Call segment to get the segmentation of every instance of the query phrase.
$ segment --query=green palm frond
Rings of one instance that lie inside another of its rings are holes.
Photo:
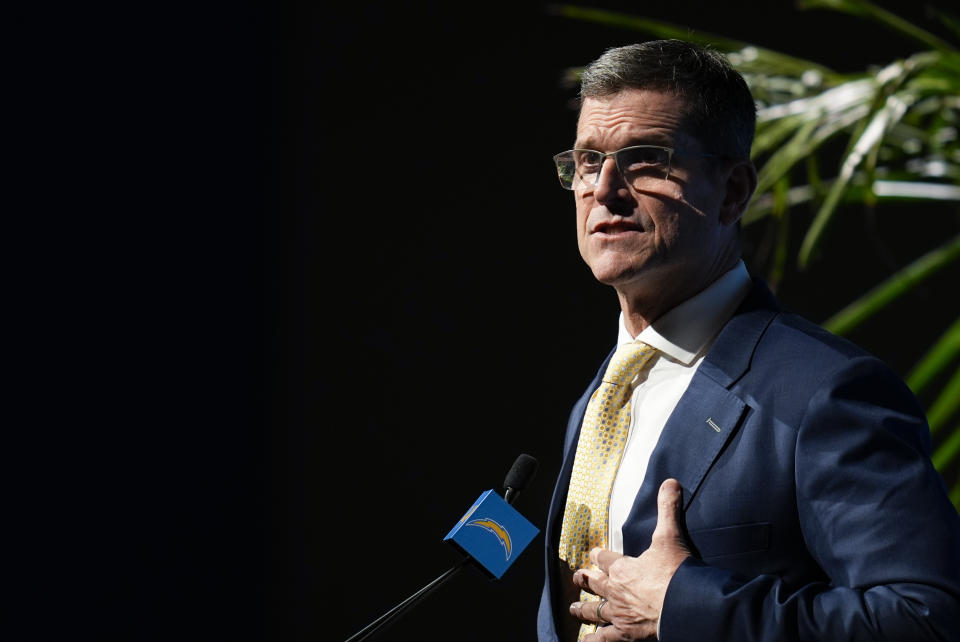
[[[955,414],[960,404],[960,369],[958,369],[940,392],[938,396],[927,411],[927,416],[930,427],[931,434],[937,434],[942,426],[946,424]],[[956,437],[952,435],[947,441]]]
[[[866,0],[799,0],[798,5],[801,9],[819,8],[845,12],[863,18],[869,19],[914,39],[920,43],[936,50],[947,51],[955,51],[956,49],[936,36],[889,11],[882,8]]]
[[[906,378],[906,383],[915,393],[920,394],[930,382],[954,360],[960,353],[960,318],[958,318],[912,369]]]
[[[824,328],[838,334],[846,334],[865,321],[875,316],[883,307],[915,287],[921,282],[960,257],[960,234],[946,244],[929,252],[876,286],[864,295],[849,304],[823,323]]]
[[[758,188],[742,220],[745,229],[766,225],[766,279],[776,286],[789,266],[802,272],[818,260],[837,218],[855,204],[874,210],[891,203],[909,203],[918,209],[960,204],[960,47],[866,0],[799,0],[798,8],[843,12],[874,23],[918,45],[915,54],[860,73],[839,73],[826,65],[718,35],[699,32],[670,23],[599,9],[557,4],[550,10],[563,17],[641,32],[657,38],[678,38],[710,46],[724,53],[745,78],[758,103],[757,128],[751,155],[758,168]],[[935,440],[934,461],[938,470],[960,476],[960,370],[942,382],[960,353],[960,319],[923,354],[905,380],[916,393],[931,396],[926,412]],[[835,312],[823,325],[840,335],[881,317],[888,304],[930,280],[931,275],[960,262],[960,235],[946,240],[931,233],[926,252]],[[960,20],[941,11],[934,14],[949,33],[960,41]],[[960,507],[960,478],[950,484],[952,501]],[[799,222],[807,221],[797,251],[792,243]],[[959,301],[955,292],[940,297],[944,301]]]
[[[934,451],[932,458],[932,462],[937,470],[942,471],[960,456],[960,426],[956,426],[954,430],[949,438]]]

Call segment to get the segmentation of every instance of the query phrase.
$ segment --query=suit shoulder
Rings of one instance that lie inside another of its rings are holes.
[[[860,346],[847,339],[834,334],[800,315],[788,312],[780,312],[773,320],[764,334],[758,347],[776,351],[783,358],[795,358],[802,362],[814,363],[821,369],[853,359],[876,357]]]
[[[775,395],[781,400],[788,397],[799,401],[797,409],[802,411],[806,404],[820,396],[858,398],[882,405],[897,406],[900,411],[913,415],[922,415],[919,403],[904,381],[887,363],[856,344],[827,330],[796,314],[780,312],[770,323],[756,347],[743,383],[755,389],[764,389],[765,393],[755,392],[759,396]]]

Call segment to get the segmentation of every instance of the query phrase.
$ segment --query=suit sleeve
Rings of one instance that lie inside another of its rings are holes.
[[[810,640],[879,641],[960,640],[960,517],[948,499],[943,482],[929,460],[929,430],[916,400],[903,383],[878,360],[866,356],[852,360],[825,379],[811,398],[798,428],[795,452],[795,483],[798,517],[806,546],[830,580],[789,587],[776,575],[746,577],[692,558],[682,564],[668,586],[661,618],[661,642],[688,640]]]

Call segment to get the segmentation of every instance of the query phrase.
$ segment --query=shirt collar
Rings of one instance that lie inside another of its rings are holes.
[[[701,351],[710,344],[749,292],[751,279],[742,260],[702,291],[670,310],[645,329],[635,338],[627,331],[622,311],[619,320],[618,345],[636,340],[644,341],[677,361],[690,365]]]

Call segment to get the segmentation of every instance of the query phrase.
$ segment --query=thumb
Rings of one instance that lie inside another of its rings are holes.
[[[682,488],[677,480],[670,478],[662,482],[658,495],[658,522],[652,537],[653,542],[670,543],[678,544],[685,549],[688,548],[684,539],[683,528],[684,517],[683,512]]]

